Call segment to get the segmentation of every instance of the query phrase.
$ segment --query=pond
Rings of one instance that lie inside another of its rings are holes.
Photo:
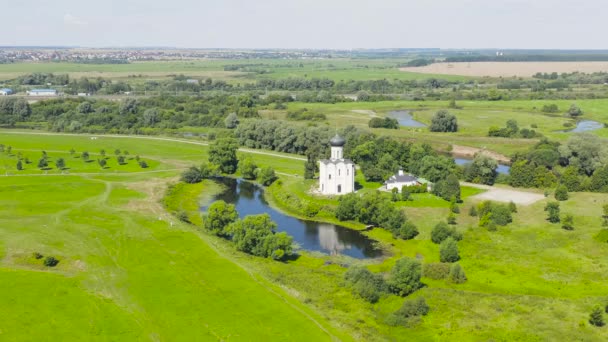
[[[558,132],[569,133],[578,133],[596,130],[599,129],[604,128],[604,124],[596,121],[588,120],[580,120],[582,121],[578,121],[576,127],[572,129],[564,130]]]
[[[401,110],[397,111],[391,111],[388,113],[388,117],[392,118],[397,119],[397,120],[401,126],[410,127],[426,127],[426,125],[413,119],[412,114],[411,116],[410,111],[404,110]]]
[[[510,166],[501,164],[498,164],[497,170],[497,173],[502,174],[509,174],[510,170]],[[464,165],[472,162],[472,159],[460,158],[454,158],[456,164],[459,165]]]
[[[234,204],[241,218],[245,216],[267,213],[277,225],[277,231],[286,232],[291,235],[300,248],[311,251],[317,251],[327,254],[334,255],[341,254],[360,259],[377,257],[382,254],[381,250],[375,248],[375,241],[362,234],[361,232],[337,225],[297,219],[272,208],[264,198],[263,189],[255,184],[250,182],[228,178],[222,178],[215,181],[225,186],[226,190],[215,196],[213,200],[222,200],[228,203]],[[201,211],[206,211],[206,207],[202,207]]]

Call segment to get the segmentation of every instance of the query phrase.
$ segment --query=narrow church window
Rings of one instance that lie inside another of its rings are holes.
[[[329,179],[331,179],[331,174],[327,175],[329,176]]]
[[[338,175],[340,176],[341,172],[340,168],[338,171]]]
[[[349,174],[349,169],[347,169],[347,177]]]
[[[338,185],[337,190],[338,193],[341,193],[341,185]]]

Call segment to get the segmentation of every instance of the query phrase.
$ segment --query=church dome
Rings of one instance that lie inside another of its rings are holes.
[[[340,147],[344,146],[346,142],[345,139],[336,134],[331,140],[330,138],[330,145],[334,147]]]

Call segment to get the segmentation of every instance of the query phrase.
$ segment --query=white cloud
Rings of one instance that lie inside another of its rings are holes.
[[[82,19],[74,16],[68,13],[66,13],[63,18],[64,24],[68,25],[77,26],[86,26],[88,23]]]

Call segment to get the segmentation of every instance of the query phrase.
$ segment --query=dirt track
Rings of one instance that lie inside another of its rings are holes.
[[[530,205],[545,198],[544,195],[520,190],[509,189],[471,183],[461,182],[462,185],[488,190],[481,194],[470,197],[470,199],[481,200],[488,200],[500,202],[513,202],[518,205]]]

